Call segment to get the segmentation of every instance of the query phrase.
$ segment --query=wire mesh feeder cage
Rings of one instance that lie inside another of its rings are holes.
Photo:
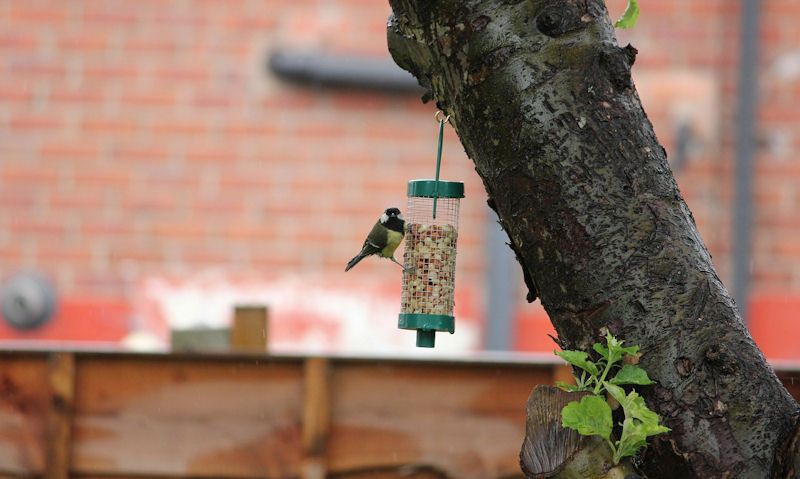
[[[456,249],[458,230],[458,218],[460,199],[464,197],[464,184],[459,182],[428,180],[413,180],[408,183],[408,206],[406,214],[406,227],[404,261],[405,271],[403,277],[401,304],[398,328],[417,331],[416,346],[421,347],[434,347],[436,330],[454,333],[455,323],[453,315]]]

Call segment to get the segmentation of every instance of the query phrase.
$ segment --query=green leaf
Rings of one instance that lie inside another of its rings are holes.
[[[625,364],[609,382],[616,385],[628,384],[641,385],[646,385],[653,384],[653,381],[650,379],[645,370],[638,366]]]
[[[625,341],[620,341],[609,333],[606,334],[607,349],[601,346],[599,348],[608,351],[604,356],[612,365],[620,360],[621,360],[624,355],[633,355],[637,354],[639,350],[638,346],[623,347],[622,345]],[[596,351],[600,352],[596,347]]]
[[[608,382],[604,382],[605,390],[621,405],[628,400],[627,399],[624,390],[620,387],[612,384]]]
[[[614,459],[617,464],[621,458],[635,455],[640,448],[646,446],[646,441],[647,435],[641,423],[627,417],[623,423],[623,429]]]
[[[566,405],[562,410],[562,423],[563,427],[577,430],[579,434],[587,436],[597,435],[609,441],[613,425],[611,409],[605,400],[599,396],[591,395],[587,395],[582,398],[580,402],[573,401]]]
[[[608,361],[609,352],[608,348],[599,343],[595,343],[593,346],[593,349],[604,358]]]
[[[622,457],[633,456],[642,447],[646,446],[647,437],[671,431],[670,429],[664,426],[647,422],[639,421],[632,418],[626,418],[623,423],[623,428],[614,462],[618,462]]]
[[[628,0],[627,6],[621,17],[616,21],[615,26],[617,28],[621,28],[626,29],[634,27],[636,23],[640,13],[640,11],[637,0]]]
[[[584,370],[595,376],[598,374],[598,369],[595,363],[588,360],[588,354],[582,351],[566,350],[554,351],[555,354],[565,360],[566,362]]]
[[[659,415],[647,407],[643,398],[633,391],[626,395],[622,388],[608,382],[604,382],[607,392],[622,405],[625,416],[622,431],[614,460],[618,462],[623,457],[634,455],[637,450],[646,444],[646,437],[670,431],[670,429],[659,424]]]
[[[606,389],[609,393],[623,408],[626,418],[630,417],[647,423],[658,424],[659,419],[658,415],[647,407],[645,401],[637,392],[633,391],[626,395],[622,388],[608,382],[604,382]]]
[[[588,388],[563,382],[561,381],[557,381],[556,386],[561,389],[568,392],[573,392],[584,391],[588,390]]]

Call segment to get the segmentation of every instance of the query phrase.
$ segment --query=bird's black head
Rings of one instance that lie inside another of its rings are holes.
[[[400,216],[401,214],[400,210],[396,207],[392,207],[385,210],[385,214],[388,216]]]
[[[392,208],[387,208],[381,216],[380,221],[381,223],[390,229],[401,232],[403,231],[404,220],[399,209],[395,207],[390,207]]]

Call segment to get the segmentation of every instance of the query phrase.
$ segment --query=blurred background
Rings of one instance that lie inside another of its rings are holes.
[[[169,349],[172,330],[227,327],[235,305],[265,305],[269,314],[267,340],[271,351],[415,354],[413,333],[396,330],[401,276],[398,266],[372,257],[345,275],[343,269],[385,207],[406,207],[406,181],[434,175],[437,124],[433,104],[422,104],[416,82],[393,65],[386,50],[385,31],[388,3],[374,0],[86,0],[80,1],[0,0],[0,295],[4,302],[0,334],[3,348],[60,346]],[[800,144],[800,4],[794,0],[754,0],[755,15],[729,0],[641,1],[641,20],[631,32],[619,31],[620,44],[631,43],[640,51],[633,71],[636,86],[722,279],[736,295],[756,340],[772,361],[800,360],[800,207],[800,165],[794,155]],[[442,179],[465,182],[467,196],[461,203],[456,291],[457,334],[441,335],[436,347],[459,354],[486,349],[550,354],[552,327],[539,303],[527,304],[520,272],[487,205],[482,185],[451,128],[445,130]],[[608,0],[614,19],[624,10],[624,0]],[[759,34],[743,35],[743,14]],[[52,302],[54,315],[33,316]],[[755,105],[752,116],[737,105]]]

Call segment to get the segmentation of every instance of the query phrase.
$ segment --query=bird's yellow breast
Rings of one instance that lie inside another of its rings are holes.
[[[388,258],[392,257],[395,251],[401,243],[404,234],[391,230],[387,230],[387,243],[385,247],[381,250],[380,255],[381,257]]]

